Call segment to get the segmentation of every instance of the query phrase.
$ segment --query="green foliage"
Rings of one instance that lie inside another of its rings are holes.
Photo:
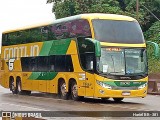
[[[146,40],[154,41],[155,42],[160,43],[160,21],[158,21],[154,23],[153,24],[149,29],[150,30],[146,31],[144,35],[145,35]]]
[[[160,60],[155,58],[156,57],[150,57],[148,60],[148,69],[149,73],[159,73],[160,71]]]
[[[153,53],[154,53],[154,51],[152,46],[147,46],[148,60],[149,69],[149,73],[156,73],[160,72],[160,52],[159,54],[159,58],[156,59]],[[148,40],[158,43],[160,47],[160,21],[158,21],[154,23],[153,24],[149,29],[150,30],[146,31],[144,35],[145,35],[146,40]]]
[[[79,14],[86,13],[103,13],[118,14],[122,14],[123,12],[120,7],[118,1],[108,0],[48,0],[47,3],[53,2],[54,3],[53,8],[54,9],[52,9],[55,14],[55,15],[57,19],[60,18],[66,17]]]

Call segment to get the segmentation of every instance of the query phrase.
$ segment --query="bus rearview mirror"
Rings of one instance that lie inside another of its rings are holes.
[[[91,38],[85,38],[85,40],[89,40],[90,41],[94,44],[95,48],[95,53],[96,57],[100,57],[101,55],[101,46],[99,41]]]

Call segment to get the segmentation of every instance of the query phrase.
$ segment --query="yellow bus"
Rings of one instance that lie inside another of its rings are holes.
[[[89,97],[105,99],[112,98],[116,101],[120,101],[128,97],[145,97],[147,93],[148,74],[147,72],[146,45],[141,28],[137,21],[133,18],[127,16],[111,14],[92,13],[90,14],[81,14],[56,20],[51,23],[26,27],[3,32],[2,37],[1,64],[0,79],[0,83],[2,86],[11,90],[13,94],[31,94],[31,91],[35,91],[58,94],[63,99],[72,98],[74,101],[84,97]]]

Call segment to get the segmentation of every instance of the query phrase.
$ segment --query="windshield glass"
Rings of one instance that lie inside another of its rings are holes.
[[[109,20],[96,19],[92,20],[92,21],[94,29],[95,39],[96,39],[102,42],[121,43],[143,43],[145,42],[144,39],[142,31],[138,22],[134,21],[131,21]]]
[[[147,67],[146,57],[146,53],[145,49],[129,49],[111,48],[101,48],[101,57],[97,58],[97,70],[101,73],[105,74],[118,75],[141,74],[142,72],[142,74],[146,73]]]

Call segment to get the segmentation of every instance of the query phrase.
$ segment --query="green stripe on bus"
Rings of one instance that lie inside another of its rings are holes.
[[[57,75],[59,73],[55,72],[32,72],[31,76],[27,79],[32,80],[50,80],[54,79]]]
[[[104,83],[105,83],[112,86],[125,87],[137,87],[146,83],[145,81],[137,82],[139,81],[112,81],[114,82],[108,81],[110,82],[105,81]]]
[[[63,39],[61,40],[56,40],[48,41],[44,42],[41,50],[39,55],[41,56],[56,55],[62,55],[66,54],[67,51],[71,41],[71,39]]]
[[[61,55],[66,54],[67,51],[71,41],[71,39],[67,39],[63,40],[60,40],[56,41],[58,40],[54,41],[53,40],[52,46],[50,50],[49,55],[57,55],[55,54]]]
[[[44,42],[40,52],[39,56],[48,56],[49,53],[52,46],[53,41],[48,41]]]
[[[32,73],[29,78],[31,80],[36,80],[39,76],[41,73],[42,72],[32,72]]]

